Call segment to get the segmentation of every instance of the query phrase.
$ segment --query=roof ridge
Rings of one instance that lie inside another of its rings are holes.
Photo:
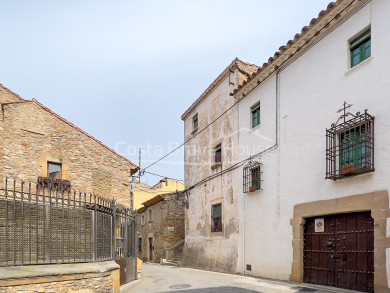
[[[106,145],[96,138],[80,128],[60,115],[56,113],[36,100],[37,99],[28,100],[22,99],[22,101],[12,102],[2,103],[1,105],[13,104],[20,103],[33,103],[37,105],[52,115],[74,128],[88,137],[92,139],[116,155],[120,157],[128,162],[135,167],[136,170],[138,170],[138,166],[136,165],[127,158],[117,152]]]
[[[310,21],[309,25],[302,28],[300,33],[295,34],[294,38],[289,40],[286,44],[279,47],[279,50],[274,53],[274,55],[269,58],[267,62],[266,62],[261,66],[259,66],[258,70],[255,72],[245,81],[235,89],[233,91],[230,95],[235,95],[239,92],[248,84],[256,78],[262,71],[268,67],[284,53],[288,49],[299,40],[316,24],[325,16],[331,12],[335,7],[339,6],[341,2],[346,2],[346,0],[338,0],[334,2],[330,2],[325,10],[321,10],[316,18],[314,18]],[[352,0],[349,5],[357,0]]]
[[[7,91],[18,98],[22,101],[27,101],[20,96],[14,92],[10,90],[10,89],[6,87],[2,84],[0,82],[0,87]]]
[[[203,92],[191,105],[186,111],[182,114],[181,119],[184,120],[184,117],[191,112],[196,105],[211,91],[226,73],[232,66],[236,66],[239,70],[245,71],[247,74],[251,75],[253,74],[244,69],[239,67],[238,62],[240,62],[244,64],[248,64],[244,62],[237,57],[233,59],[233,60],[213,81]],[[255,66],[256,68],[260,68],[256,65],[248,63],[249,65],[250,66]]]
[[[36,100],[37,99],[33,99],[33,100],[27,102],[32,102],[36,104],[46,111],[69,125],[82,133],[88,137],[94,140],[101,145],[116,155],[124,159],[138,169],[138,166],[137,166],[127,158],[117,152],[106,145],[96,138],[80,128],[60,115],[56,113]]]

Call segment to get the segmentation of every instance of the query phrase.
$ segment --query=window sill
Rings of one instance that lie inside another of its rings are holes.
[[[260,129],[261,124],[261,123],[251,128],[251,131],[254,131],[258,129],[259,127]]]
[[[223,236],[223,230],[221,231],[217,231],[215,232],[211,231],[210,234],[212,236]]]
[[[340,181],[341,181],[353,178],[362,176],[373,175],[375,171],[375,167],[373,170],[368,171],[354,174],[350,175],[344,175],[339,177],[338,179],[334,180],[335,182]]]
[[[216,163],[210,167],[212,168],[210,169],[217,169],[218,167],[222,167],[222,163]]]
[[[373,57],[371,55],[370,57],[364,60],[358,64],[353,67],[350,68],[343,74],[347,76],[348,75],[356,69],[361,67],[365,65],[366,64],[370,63],[370,61],[371,61]]]
[[[195,128],[191,133],[191,135],[195,135],[193,134],[197,133],[198,129],[199,128]]]

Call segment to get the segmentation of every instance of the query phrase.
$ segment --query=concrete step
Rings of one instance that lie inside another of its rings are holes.
[[[161,265],[177,266],[180,266],[180,262],[179,261],[171,260],[167,260],[161,263]]]

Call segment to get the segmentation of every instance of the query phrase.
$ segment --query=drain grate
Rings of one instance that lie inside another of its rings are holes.
[[[172,289],[185,289],[191,287],[191,285],[187,284],[180,284],[176,285],[173,285],[168,288]]]

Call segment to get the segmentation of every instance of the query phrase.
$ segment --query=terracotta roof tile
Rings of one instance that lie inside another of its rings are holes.
[[[235,58],[222,72],[210,85],[201,95],[185,112],[181,117],[183,121],[191,111],[200,103],[206,98],[211,91],[215,89],[215,88],[218,84],[225,76],[229,71],[235,69],[233,68],[238,68],[239,71],[248,77],[250,76],[259,69],[259,67],[253,64],[248,63],[244,62],[238,58]]]
[[[255,72],[245,81],[234,90],[230,95],[236,95],[268,67],[274,63],[279,58],[289,49],[295,44],[303,38],[308,33],[312,32],[314,26],[318,23],[330,13],[335,9],[342,4],[347,7],[355,2],[359,2],[356,0],[337,0],[339,1],[329,3],[326,10],[322,10],[319,14],[317,18],[313,18],[310,22],[309,26],[304,26],[301,31],[301,32],[296,34],[293,39],[288,41],[286,45],[281,46],[275,54],[269,58],[267,63],[264,63],[262,67]],[[346,8],[342,8],[340,12],[336,14],[335,19],[338,19]],[[321,31],[316,31],[314,36],[318,36]],[[298,53],[302,48],[300,45],[296,50]],[[329,23],[325,25],[325,28],[329,27]],[[294,54],[292,54],[287,57],[289,58]]]

